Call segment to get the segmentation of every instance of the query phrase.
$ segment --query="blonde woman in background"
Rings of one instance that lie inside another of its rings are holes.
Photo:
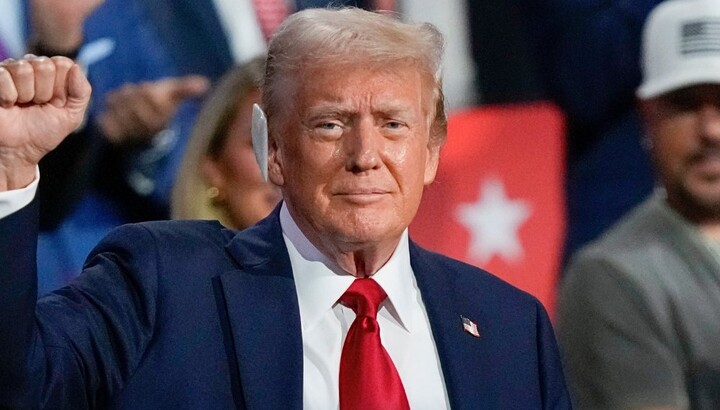
[[[252,104],[261,101],[259,88],[264,72],[264,58],[257,58],[245,64],[232,69],[220,80],[198,116],[173,191],[171,209],[172,219],[217,219],[225,226],[242,230],[269,214],[280,199],[279,189],[262,180],[252,147],[251,136]]]

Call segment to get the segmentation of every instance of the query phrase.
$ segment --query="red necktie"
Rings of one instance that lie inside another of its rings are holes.
[[[255,9],[258,22],[264,37],[267,41],[274,31],[282,22],[288,14],[288,7],[284,0],[253,0],[253,5]]]
[[[340,365],[339,381],[341,410],[362,410],[409,409],[407,397],[399,375],[391,359],[381,343],[379,326],[376,318],[379,305],[387,296],[383,289],[371,278],[356,279],[339,300],[355,312],[356,317],[349,330],[343,347]]]

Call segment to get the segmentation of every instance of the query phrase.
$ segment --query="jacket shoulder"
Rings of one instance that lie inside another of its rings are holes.
[[[168,220],[166,221],[155,221],[135,223],[122,225],[111,230],[101,244],[105,242],[128,242],[143,237],[162,242],[175,243],[195,243],[199,240],[203,242],[216,242],[224,244],[237,233],[233,230],[226,228],[217,221],[203,220]]]
[[[543,306],[536,297],[502,279],[490,272],[478,267],[430,250],[425,249],[413,243],[416,254],[423,259],[425,264],[429,266],[434,266],[434,269],[441,270],[443,275],[452,275],[456,292],[460,294],[474,295],[474,299],[500,306],[516,305],[535,310],[538,305]]]

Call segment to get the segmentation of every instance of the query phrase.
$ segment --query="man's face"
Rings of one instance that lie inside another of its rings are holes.
[[[720,85],[710,85],[706,84],[681,89],[644,102],[642,106],[652,144],[651,153],[661,181],[667,192],[669,203],[694,222],[703,222],[720,218]]]
[[[429,144],[430,126],[434,108],[429,79],[423,77],[413,65],[400,65],[378,69],[352,66],[326,66],[305,70],[293,87],[287,90],[287,109],[280,114],[277,145],[271,146],[270,175],[273,181],[281,186],[291,214],[311,240],[334,241],[341,246],[359,247],[394,243],[413,218],[418,208],[424,186],[434,179],[438,161],[439,147]]]

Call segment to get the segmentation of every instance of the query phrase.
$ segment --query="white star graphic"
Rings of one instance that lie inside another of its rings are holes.
[[[458,220],[469,232],[471,236],[468,252],[471,258],[484,264],[490,261],[495,254],[499,256],[509,263],[515,263],[523,258],[523,249],[519,239],[518,231],[531,214],[531,207],[523,200],[512,200],[507,197],[503,183],[497,179],[491,178],[484,181],[481,187],[478,199],[473,203],[460,204],[455,212]]]

